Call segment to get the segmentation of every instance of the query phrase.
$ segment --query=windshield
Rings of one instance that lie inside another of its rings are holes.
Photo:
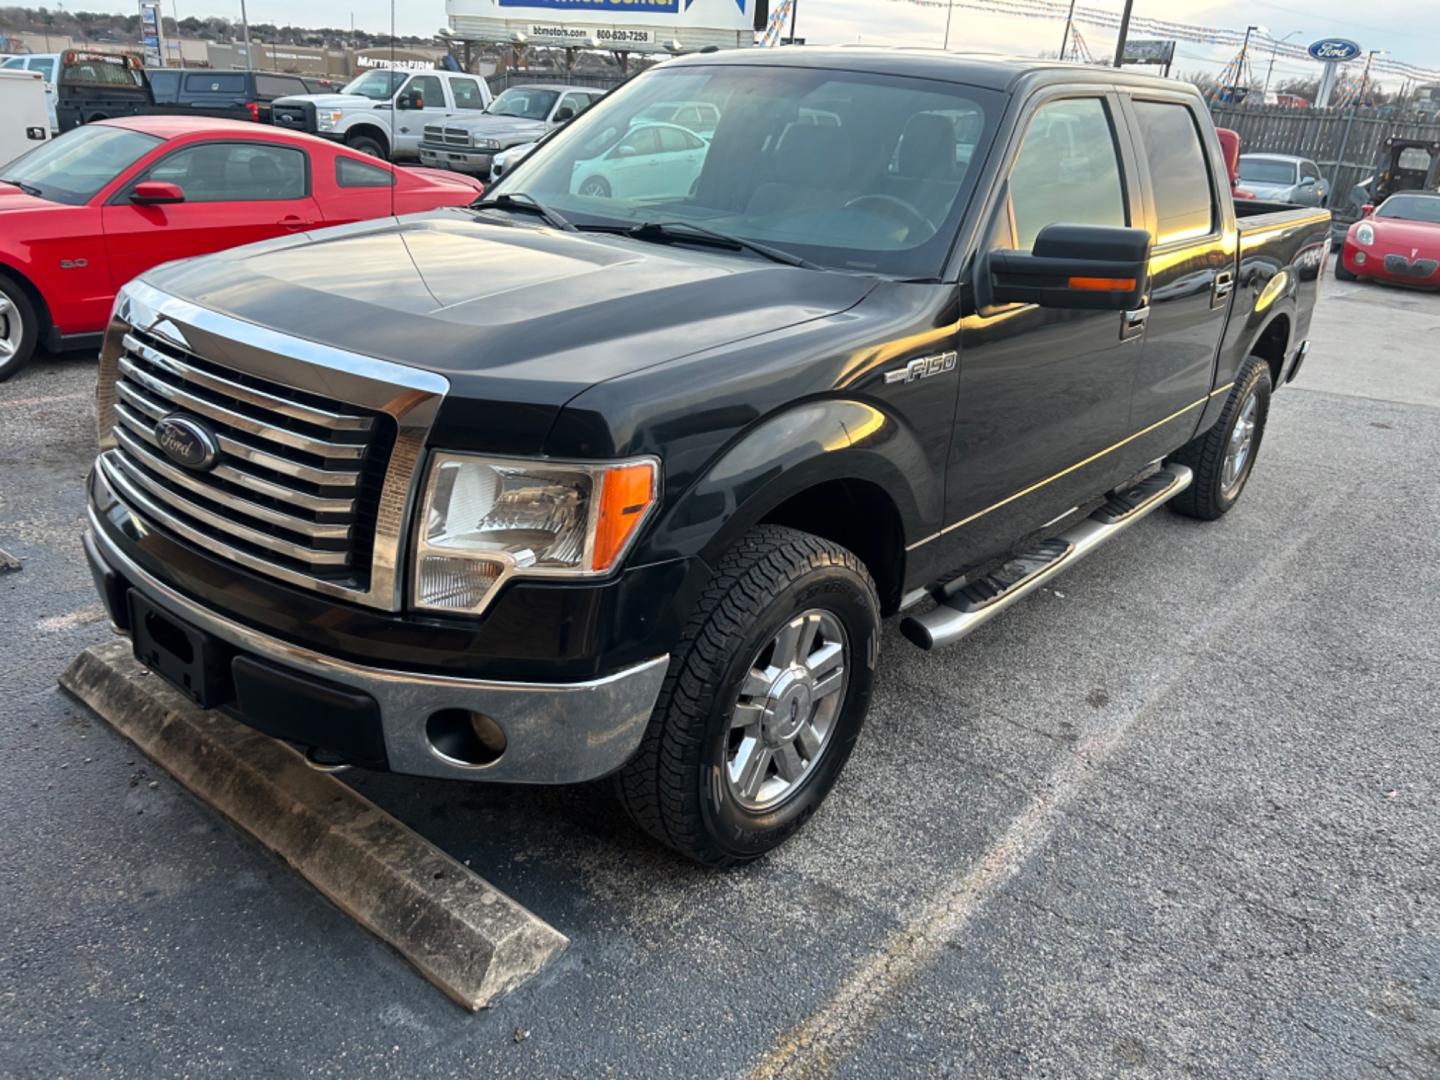
[[[8,165],[0,166],[0,179],[20,182],[39,191],[41,198],[76,206],[85,203],[120,173],[162,142],[159,138],[145,133],[99,124],[90,124],[75,129],[37,148]]]
[[[485,111],[490,114],[523,118],[535,120],[544,120],[548,116],[558,97],[557,91],[518,87],[508,89],[495,99]]]
[[[1435,224],[1440,224],[1440,196],[1398,195],[1387,199],[1375,212],[1375,217],[1407,220]]]
[[[727,64],[655,68],[616,90],[536,150],[493,191],[530,194],[580,227],[631,226],[645,222],[688,223],[775,247],[824,266],[921,279],[940,275],[1002,105],[999,95],[981,89],[929,80],[839,71]],[[694,115],[710,114],[713,133],[699,134],[682,123],[683,110],[659,107],[680,102]]]
[[[1294,184],[1296,180],[1296,164],[1289,162],[1252,158],[1242,156],[1239,163],[1239,176],[1241,180],[1269,184]]]
[[[142,73],[125,56],[88,53],[65,54],[65,62],[61,74],[61,83],[68,85],[94,85],[110,87],[137,87],[143,85]]]
[[[342,93],[362,96],[379,101],[389,101],[408,76],[405,72],[386,70],[378,70],[365,73],[353,80],[343,88]]]

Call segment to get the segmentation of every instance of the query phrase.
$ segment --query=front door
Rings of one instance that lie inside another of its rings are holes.
[[[952,565],[973,565],[1005,552],[1009,542],[1037,530],[1090,497],[1105,492],[1134,471],[1124,440],[1129,436],[1133,370],[1141,343],[1121,312],[1047,309],[1029,303],[977,309],[970,301],[960,323],[960,389],[951,462],[947,472],[947,554]],[[974,273],[984,273],[986,250],[997,249],[1030,250],[1041,228],[1055,223],[1124,226],[1139,219],[1136,179],[1119,150],[1116,98],[1061,92],[1031,113],[995,213],[988,241],[974,262]]]
[[[197,143],[177,149],[148,168],[103,208],[102,225],[115,289],[151,267],[170,260],[204,254],[315,227],[323,221],[318,207],[311,196],[308,156],[299,148],[249,141]],[[184,194],[184,202],[158,205],[136,205],[129,200],[135,184],[145,179],[176,184]]]
[[[445,83],[435,75],[416,75],[409,80],[394,99],[395,107],[393,111],[395,136],[392,157],[418,157],[424,125],[439,123],[452,111],[445,95]]]

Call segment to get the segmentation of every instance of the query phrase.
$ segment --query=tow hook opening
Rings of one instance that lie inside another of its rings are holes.
[[[445,760],[467,767],[482,767],[492,765],[500,759],[506,749],[506,737],[503,730],[495,720],[484,713],[449,707],[432,713],[426,722],[426,733],[433,750]]]

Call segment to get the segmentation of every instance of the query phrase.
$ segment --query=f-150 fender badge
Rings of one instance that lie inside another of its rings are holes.
[[[942,353],[910,360],[904,367],[886,373],[883,380],[887,384],[898,384],[911,382],[952,371],[957,367],[958,355],[954,350]]]

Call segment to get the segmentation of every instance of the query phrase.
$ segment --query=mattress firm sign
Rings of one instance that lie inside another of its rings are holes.
[[[647,52],[696,50],[708,46],[733,48],[753,45],[755,6],[765,0],[447,0],[447,11],[452,31],[462,40],[568,46]]]

